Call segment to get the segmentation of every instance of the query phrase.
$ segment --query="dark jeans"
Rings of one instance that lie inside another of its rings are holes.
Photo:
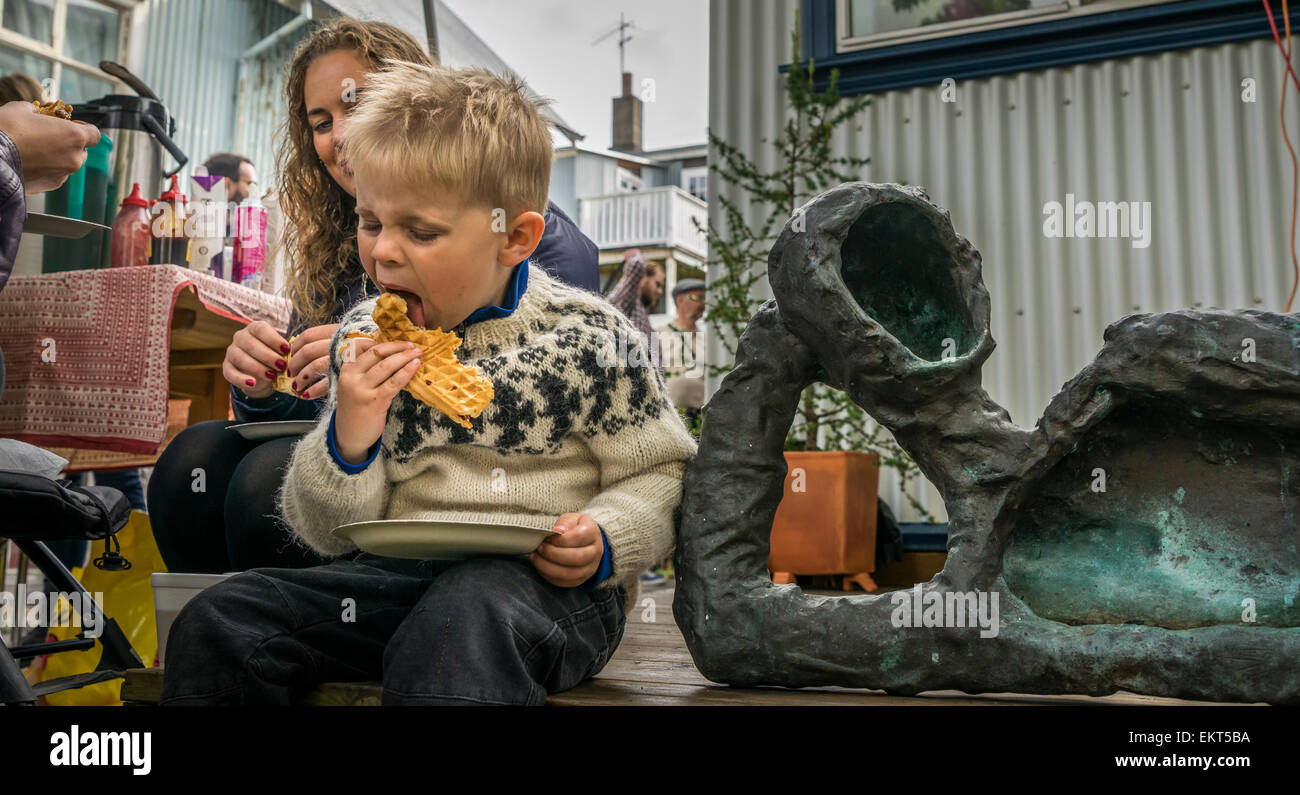
[[[568,690],[601,670],[621,639],[625,622],[622,585],[590,592],[550,585],[524,558],[481,558],[465,561],[414,561],[363,555],[308,569],[264,569],[245,572],[203,591],[185,606],[172,625],[166,649],[166,669],[161,705],[289,704],[320,683],[330,681],[382,681],[384,705],[467,704],[542,705],[548,694]]]
[[[248,441],[226,428],[236,423],[215,420],[194,424],[180,433],[161,455],[148,485],[148,505],[155,540],[169,571],[189,573],[222,573],[262,567],[300,568],[324,563],[324,559],[294,541],[292,531],[276,517],[275,498],[283,479],[291,449],[299,437],[287,437],[260,442]]]

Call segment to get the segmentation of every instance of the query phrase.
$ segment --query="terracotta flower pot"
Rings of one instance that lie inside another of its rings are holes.
[[[879,455],[847,451],[785,452],[788,467],[783,497],[775,516],[771,536],[769,567],[777,581],[791,581],[793,575],[846,575],[846,589],[854,580],[868,591],[876,589],[867,574],[875,569],[875,539],[879,469]]]

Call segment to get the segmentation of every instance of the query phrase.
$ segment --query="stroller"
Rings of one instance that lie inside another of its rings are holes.
[[[131,504],[120,491],[106,487],[82,486],[36,474],[0,469],[0,538],[12,538],[19,548],[61,592],[80,595],[80,603],[101,614],[103,652],[96,670],[30,685],[21,672],[18,660],[48,654],[91,649],[96,639],[85,636],[84,626],[98,625],[93,616],[81,615],[82,632],[73,639],[8,647],[0,641],[0,704],[31,705],[43,695],[122,677],[126,669],[145,667],[120,628],[44,544],[44,540],[107,540],[107,551],[92,564],[107,570],[125,570],[131,565],[122,557],[114,534],[128,522]]]

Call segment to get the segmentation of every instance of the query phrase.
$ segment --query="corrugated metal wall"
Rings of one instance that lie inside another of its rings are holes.
[[[1107,324],[1129,313],[1167,311],[1190,306],[1283,310],[1292,281],[1288,240],[1291,206],[1291,166],[1277,120],[1282,76],[1279,53],[1270,39],[959,82],[956,103],[943,103],[938,85],[877,94],[856,129],[845,126],[834,152],[872,158],[861,178],[877,182],[905,182],[923,186],[983,255],[984,278],[992,297],[992,333],[999,346],[983,369],[985,389],[1022,425],[1033,425],[1059,387],[1094,357]],[[769,141],[778,134],[784,111],[780,64],[787,62],[796,0],[710,0],[710,128],[768,169],[774,166]],[[1126,239],[1049,239],[1043,235],[1044,203],[1065,200],[1067,192],[1084,201],[1150,201],[1153,219],[1149,248],[1135,248]],[[882,494],[908,522],[918,518],[900,497],[892,471],[882,476]],[[1294,139],[1300,127],[1300,99],[1288,97],[1288,123]],[[917,494],[942,519],[942,501],[927,483]],[[1255,79],[1258,101],[1242,102],[1244,78]],[[717,201],[712,201],[713,223],[720,223]],[[711,179],[710,191],[729,190]]]
[[[193,167],[217,151],[237,151],[253,160],[264,186],[271,184],[274,133],[284,114],[275,104],[280,88],[280,71],[297,39],[276,46],[249,62],[247,89],[241,96],[236,87],[239,54],[296,16],[292,11],[270,0],[150,0],[135,12],[138,28],[128,66],[163,100],[177,121],[177,142],[192,160],[181,176],[191,175]]]

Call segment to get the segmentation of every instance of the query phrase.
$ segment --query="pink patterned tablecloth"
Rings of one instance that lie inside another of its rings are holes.
[[[178,266],[139,266],[11,278],[0,296],[0,345],[6,368],[4,390],[0,398],[0,436],[42,445],[153,454],[165,436],[168,410],[171,314],[180,290],[191,289],[208,310],[244,323],[262,319],[280,330],[288,326],[290,301]]]

